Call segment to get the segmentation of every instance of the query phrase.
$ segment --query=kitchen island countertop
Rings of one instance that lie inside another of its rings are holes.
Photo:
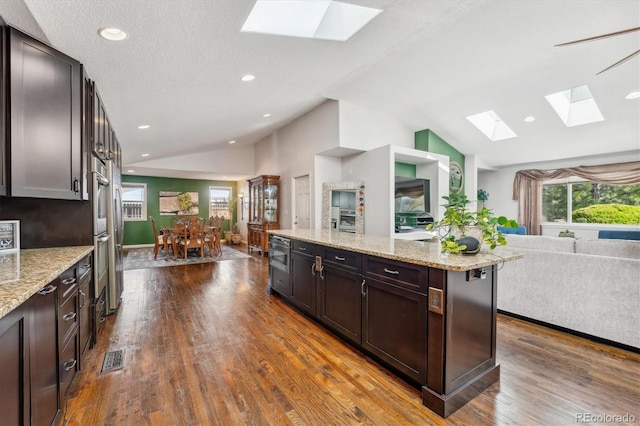
[[[304,241],[376,256],[451,271],[465,271],[500,264],[504,262],[524,258],[523,254],[500,247],[490,252],[473,255],[450,254],[446,257],[440,256],[440,245],[437,241],[431,242],[409,241],[373,235],[347,233],[329,230],[313,229],[288,229],[284,230],[270,230],[269,233],[296,240]]]
[[[27,300],[35,293],[55,279],[66,270],[79,261],[85,256],[93,251],[94,246],[75,246],[71,247],[42,248],[38,249],[24,249],[17,252],[0,254],[0,319]]]

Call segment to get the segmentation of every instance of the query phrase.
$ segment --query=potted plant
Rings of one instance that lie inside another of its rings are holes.
[[[484,206],[489,197],[489,195],[487,191],[483,189],[478,189],[477,192],[477,197],[478,203],[479,201],[484,208]]]
[[[564,230],[566,231],[560,231],[559,233],[559,237],[564,237],[575,238],[575,233],[569,230]]]
[[[442,198],[446,200],[444,217],[439,221],[427,226],[427,229],[432,229],[436,231],[440,241],[443,254],[453,253],[472,254],[478,253],[483,242],[489,245],[489,249],[493,250],[499,245],[505,246],[507,242],[502,232],[497,229],[497,225],[513,228],[518,226],[517,222],[504,216],[495,217],[492,212],[484,206],[473,213],[467,206],[471,202],[465,194],[452,193]]]
[[[239,229],[238,223],[236,222],[233,227],[233,230],[231,236],[231,241],[234,245],[238,244],[242,241],[242,237],[240,232]]]

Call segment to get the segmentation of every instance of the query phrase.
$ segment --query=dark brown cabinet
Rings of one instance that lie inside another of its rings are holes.
[[[263,254],[268,253],[268,230],[276,230],[280,228],[279,221],[279,176],[266,175],[262,175],[249,180],[249,209],[248,232],[248,251],[257,250]]]
[[[81,276],[78,291],[78,305],[79,327],[78,331],[79,347],[79,351],[78,358],[81,364],[79,368],[82,368],[82,362],[83,356],[92,343],[93,333],[91,311],[91,289],[93,285],[93,275],[90,262],[89,267],[87,271]]]
[[[30,410],[30,380],[29,345],[30,313],[29,302],[25,303],[0,319],[0,371],[0,413],[2,413],[2,424],[13,425],[22,425],[29,424]]]
[[[8,68],[9,84],[9,117],[8,141],[10,156],[9,195],[13,196],[78,200],[82,199],[81,116],[81,91],[83,83],[80,62],[13,28],[9,28],[9,64]]]
[[[0,18],[0,196],[7,195],[7,177],[6,166],[7,162],[6,149],[6,84],[5,85],[6,67],[5,42],[6,38],[6,28],[1,17]]]
[[[300,309],[312,315],[316,315],[316,295],[315,264],[314,257],[293,252],[291,256],[291,302]],[[308,246],[312,249],[312,244]]]
[[[328,327],[345,338],[359,345],[361,344],[362,326],[362,299],[364,292],[364,282],[361,275],[361,254],[327,247],[321,247],[322,257],[322,265],[317,282],[318,287],[317,298],[317,317]]]
[[[10,425],[52,425],[60,413],[57,355],[57,312],[58,294],[57,281],[54,281],[0,320],[0,360],[2,367],[0,371],[0,411],[2,415],[0,423]]]

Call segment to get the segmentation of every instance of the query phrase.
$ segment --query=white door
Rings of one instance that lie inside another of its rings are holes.
[[[309,175],[295,177],[295,209],[294,228],[299,229],[310,229],[310,184]]]

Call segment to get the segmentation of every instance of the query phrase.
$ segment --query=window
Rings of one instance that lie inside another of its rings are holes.
[[[147,193],[146,184],[142,183],[136,183],[122,182],[122,209],[123,219],[126,221],[147,221]]]
[[[542,222],[569,223],[627,224],[640,224],[640,185],[609,185],[583,181],[569,183],[555,184],[551,183],[543,185],[542,198]]]
[[[210,189],[210,216],[216,216],[223,217],[226,219],[231,219],[231,205],[232,187],[219,187],[211,186]]]

